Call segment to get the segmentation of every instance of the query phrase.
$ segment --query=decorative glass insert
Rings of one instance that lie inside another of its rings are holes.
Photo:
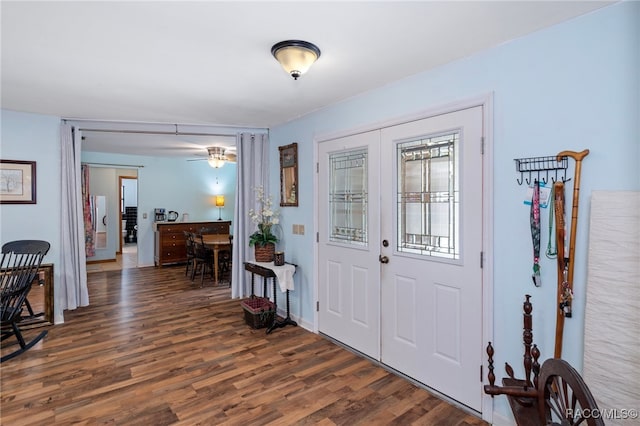
[[[459,132],[443,135],[423,138],[397,144],[397,227],[398,231],[397,248],[399,252],[453,259],[459,259],[459,163],[458,158]]]
[[[366,245],[368,241],[367,228],[367,202],[368,198],[367,175],[367,166],[368,154],[367,149],[361,149],[346,151],[329,155],[330,174],[329,179],[329,241],[358,245]]]

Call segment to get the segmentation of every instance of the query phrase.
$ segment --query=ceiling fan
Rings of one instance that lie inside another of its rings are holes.
[[[219,168],[223,166],[226,162],[235,163],[237,158],[235,153],[227,152],[227,148],[216,146],[211,147],[207,147],[207,158],[191,159],[186,161],[196,161],[207,160],[210,166],[214,168]]]

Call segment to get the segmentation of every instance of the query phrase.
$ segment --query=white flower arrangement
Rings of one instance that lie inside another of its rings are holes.
[[[251,235],[249,241],[249,245],[252,246],[256,245],[263,246],[269,243],[276,243],[278,240],[276,236],[271,232],[271,226],[279,224],[279,211],[273,209],[273,204],[272,197],[265,195],[263,187],[259,187],[255,188],[256,200],[260,207],[258,211],[254,209],[249,209],[249,216],[252,222],[257,225],[258,230]]]

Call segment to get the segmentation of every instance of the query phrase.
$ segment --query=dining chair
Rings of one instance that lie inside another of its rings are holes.
[[[228,274],[229,284],[231,284],[232,255],[233,251],[233,235],[229,235],[229,244],[228,248],[223,249],[219,251],[218,256],[218,269],[223,273]]]
[[[192,275],[192,282],[195,278],[195,275],[200,271],[201,287],[204,285],[204,277],[205,273],[209,273],[213,279],[214,270],[213,265],[214,258],[213,254],[213,250],[209,248],[205,245],[201,234],[194,235],[194,251],[195,255],[194,260],[194,267]]]
[[[185,244],[187,260],[185,272],[185,276],[189,274],[190,269],[191,271],[191,278],[193,282],[195,271],[195,249],[194,234],[188,231],[183,231],[185,239]]]

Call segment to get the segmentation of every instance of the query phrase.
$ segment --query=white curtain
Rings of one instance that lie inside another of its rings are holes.
[[[61,123],[61,132],[61,234],[60,273],[61,309],[75,309],[80,306],[89,306],[86,265],[84,215],[81,188],[82,181],[81,174],[81,133],[66,123]]]
[[[233,227],[234,231],[232,278],[232,298],[242,298],[248,296],[251,292],[249,275],[244,269],[244,261],[254,259],[248,243],[249,237],[255,230],[255,226],[249,218],[248,213],[249,209],[257,209],[254,188],[261,186],[268,190],[269,186],[269,139],[267,134],[258,134],[240,133],[237,137],[237,180]]]

